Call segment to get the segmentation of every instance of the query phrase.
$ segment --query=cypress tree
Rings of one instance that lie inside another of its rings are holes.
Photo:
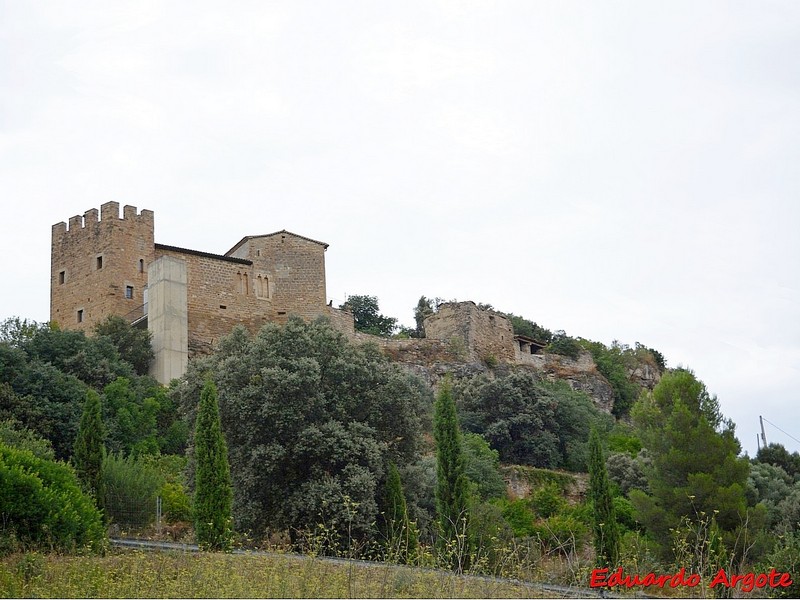
[[[231,530],[230,526],[231,516],[232,490],[226,444],[222,433],[217,394],[217,388],[210,379],[205,382],[201,395],[195,430],[195,450],[196,466],[194,511],[197,543],[203,548],[213,550],[227,549],[230,544]]]
[[[590,434],[589,445],[589,495],[593,509],[593,522],[594,544],[597,566],[613,569],[617,566],[619,555],[620,536],[619,529],[614,510],[610,485],[605,464],[605,458],[597,430],[593,427]]]
[[[390,463],[388,473],[386,485],[386,530],[388,548],[393,551],[398,562],[403,563],[413,562],[416,556],[418,548],[418,537],[415,525],[409,520],[406,502],[398,469],[394,463]]]
[[[104,442],[105,430],[102,418],[101,403],[99,395],[90,388],[87,393],[77,435],[73,446],[73,463],[77,475],[84,487],[94,498],[98,507],[103,507],[102,478],[102,465],[105,452]]]
[[[470,543],[468,531],[469,484],[466,476],[460,429],[450,380],[444,379],[435,403],[434,420],[434,433],[436,445],[437,468],[436,505],[438,522],[443,546],[450,548],[451,566],[460,571],[468,567],[470,554]]]

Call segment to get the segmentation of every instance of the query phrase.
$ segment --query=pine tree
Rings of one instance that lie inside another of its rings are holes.
[[[455,404],[449,379],[445,379],[442,383],[435,405],[434,420],[434,433],[436,445],[437,467],[436,508],[442,544],[448,549],[453,567],[460,571],[468,567],[470,552],[470,542],[468,534],[469,483],[465,473],[465,464]]]
[[[195,499],[194,503],[196,536],[198,544],[203,548],[211,550],[223,550],[229,548],[231,533],[230,525],[231,519],[232,490],[226,443],[222,434],[216,386],[211,380],[207,380],[202,390],[195,431],[195,456],[196,460]]]
[[[593,509],[594,543],[597,566],[613,569],[617,565],[619,556],[620,534],[615,515],[611,491],[606,469],[604,455],[597,430],[593,427],[590,434],[589,443],[589,495]]]
[[[104,440],[105,434],[105,429],[103,424],[100,397],[94,390],[88,389],[83,411],[73,449],[73,463],[77,474],[85,489],[94,497],[98,507],[103,507],[102,479],[101,475],[103,459],[105,454]]]
[[[394,463],[390,463],[388,473],[386,485],[386,531],[388,547],[398,562],[403,563],[412,563],[417,555],[418,545],[418,535],[415,525],[409,519],[406,501],[398,469]]]

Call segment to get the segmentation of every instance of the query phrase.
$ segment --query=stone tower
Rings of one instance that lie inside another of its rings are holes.
[[[50,320],[65,328],[89,330],[109,315],[130,315],[144,306],[148,266],[154,259],[154,213],[143,209],[139,215],[135,206],[124,206],[121,219],[118,202],[107,202],[101,206],[99,216],[97,209],[91,209],[80,215],[70,217],[68,226],[63,222],[53,225],[51,249],[51,287]]]

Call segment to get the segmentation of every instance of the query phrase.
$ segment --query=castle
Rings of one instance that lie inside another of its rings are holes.
[[[509,319],[499,312],[480,309],[472,302],[448,302],[424,322],[426,339],[386,339],[355,332],[352,313],[332,307],[326,300],[325,253],[329,245],[284,230],[264,235],[245,236],[223,255],[165,245],[154,241],[154,212],[125,205],[121,218],[118,202],[106,202],[99,210],[93,209],[52,226],[51,269],[51,321],[65,328],[89,331],[109,315],[119,315],[151,332],[155,357],[150,373],[163,384],[184,374],[190,356],[208,351],[237,324],[254,332],[267,322],[283,324],[291,314],[309,320],[324,316],[351,340],[376,342],[388,354],[406,364],[453,363],[512,363],[546,369],[548,358],[539,353],[544,344],[514,333]]]

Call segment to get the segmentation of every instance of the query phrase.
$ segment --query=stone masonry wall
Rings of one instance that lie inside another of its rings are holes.
[[[516,362],[515,342],[512,324],[508,318],[497,312],[479,309],[474,302],[442,303],[436,313],[425,320],[425,338],[445,341],[454,346],[461,343],[469,361],[479,361]]]
[[[326,299],[325,256],[326,245],[285,231],[274,234],[250,237],[237,247],[231,255],[250,260],[253,266],[251,283],[257,296],[269,298],[272,306],[272,313],[268,316],[272,322],[285,323],[289,316],[294,315],[310,320],[327,313]]]
[[[267,299],[256,298],[252,288],[252,266],[237,259],[227,259],[157,246],[155,257],[168,256],[185,261],[187,269],[187,296],[189,343],[190,356],[200,353],[208,353],[219,340],[226,335],[237,325],[242,325],[254,333],[266,322],[271,311],[271,302]]]
[[[147,267],[153,259],[153,211],[143,210],[138,214],[135,206],[124,206],[121,219],[118,202],[107,202],[101,206],[99,216],[97,209],[89,209],[83,216],[77,215],[70,218],[68,227],[64,221],[53,225],[51,247],[51,299],[50,320],[66,328],[88,330],[111,314],[124,316],[144,304],[143,293],[147,280]]]

